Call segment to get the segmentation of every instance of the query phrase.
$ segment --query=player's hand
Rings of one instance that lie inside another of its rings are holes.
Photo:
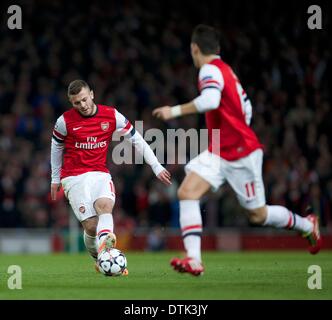
[[[52,200],[56,200],[57,196],[57,193],[60,189],[60,183],[52,183],[51,186],[51,198]]]
[[[163,183],[168,186],[172,184],[171,179],[170,181],[171,177],[171,175],[166,169],[164,170],[157,175],[157,178]]]
[[[172,113],[171,112],[171,108],[173,107],[167,106],[162,106],[164,107],[160,107],[153,110],[152,115],[159,119],[166,121],[172,119],[173,117]]]

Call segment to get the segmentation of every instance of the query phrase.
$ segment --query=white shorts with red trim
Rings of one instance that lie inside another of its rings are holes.
[[[235,161],[228,161],[206,150],[190,161],[185,167],[185,173],[194,172],[208,182],[212,187],[213,191],[217,191],[221,185],[222,185],[227,181],[235,192],[241,206],[247,209],[256,209],[264,206],[266,202],[264,185],[262,177],[263,152],[261,149],[257,149],[245,157]]]
[[[94,208],[94,204],[97,199],[104,198],[108,198],[115,202],[115,190],[110,173],[94,171],[96,172],[89,172],[76,176],[67,177],[61,180],[62,185],[65,194],[77,218],[81,222],[91,217],[96,216],[96,212]]]

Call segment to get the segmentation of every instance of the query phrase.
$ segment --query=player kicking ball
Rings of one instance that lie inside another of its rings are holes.
[[[252,105],[233,70],[218,56],[219,50],[219,38],[218,33],[214,28],[204,25],[198,25],[193,32],[191,42],[191,53],[195,67],[199,68],[198,88],[201,94],[191,102],[172,107],[166,106],[155,109],[152,114],[161,120],[169,120],[181,116],[197,113],[205,113],[206,125],[208,129],[209,143],[208,149],[193,159],[185,166],[186,176],[178,190],[178,196],[180,203],[180,225],[185,249],[187,254],[185,258],[175,258],[171,260],[171,264],[176,271],[187,272],[197,276],[204,272],[204,268],[201,258],[201,244],[202,222],[199,201],[210,189],[216,190],[227,181],[236,194],[240,205],[246,209],[251,223],[259,225],[298,230],[308,240],[310,253],[314,254],[318,252],[322,245],[322,241],[319,230],[318,217],[311,212],[305,217],[295,214],[283,206],[273,205],[266,205],[262,171],[263,155],[262,146],[253,130],[249,127],[252,114]]]
[[[68,86],[68,98],[73,107],[64,113],[57,119],[53,132],[51,147],[51,169],[52,173],[51,190],[51,198],[55,201],[61,184],[74,213],[84,228],[84,243],[91,256],[97,261],[99,251],[116,247],[116,237],[113,231],[113,218],[112,213],[116,197],[115,190],[110,173],[106,165],[107,152],[113,133],[118,132],[128,140],[144,158],[151,167],[157,178],[166,185],[171,185],[170,173],[161,165],[151,149],[142,137],[133,127],[129,121],[114,107],[94,103],[94,95],[88,84],[82,80],[75,80]],[[123,273],[128,275],[128,269]]]

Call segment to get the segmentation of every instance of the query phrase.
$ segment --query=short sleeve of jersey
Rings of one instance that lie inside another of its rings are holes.
[[[135,133],[135,130],[129,121],[126,117],[116,110],[115,109],[116,127],[116,132],[120,133],[120,135],[125,136],[129,134],[130,132],[131,136]]]
[[[53,139],[60,143],[63,143],[67,134],[66,124],[63,115],[58,118],[54,127],[53,134]]]
[[[214,88],[220,91],[222,91],[224,87],[224,81],[223,76],[220,70],[217,66],[210,64],[204,64],[201,68],[199,72],[199,78],[198,87],[200,92],[201,92],[205,89],[210,88]]]

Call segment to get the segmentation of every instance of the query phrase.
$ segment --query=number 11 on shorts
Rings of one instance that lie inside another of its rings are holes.
[[[255,186],[254,182],[249,182],[245,184],[246,194],[247,198],[254,198],[255,196]]]

